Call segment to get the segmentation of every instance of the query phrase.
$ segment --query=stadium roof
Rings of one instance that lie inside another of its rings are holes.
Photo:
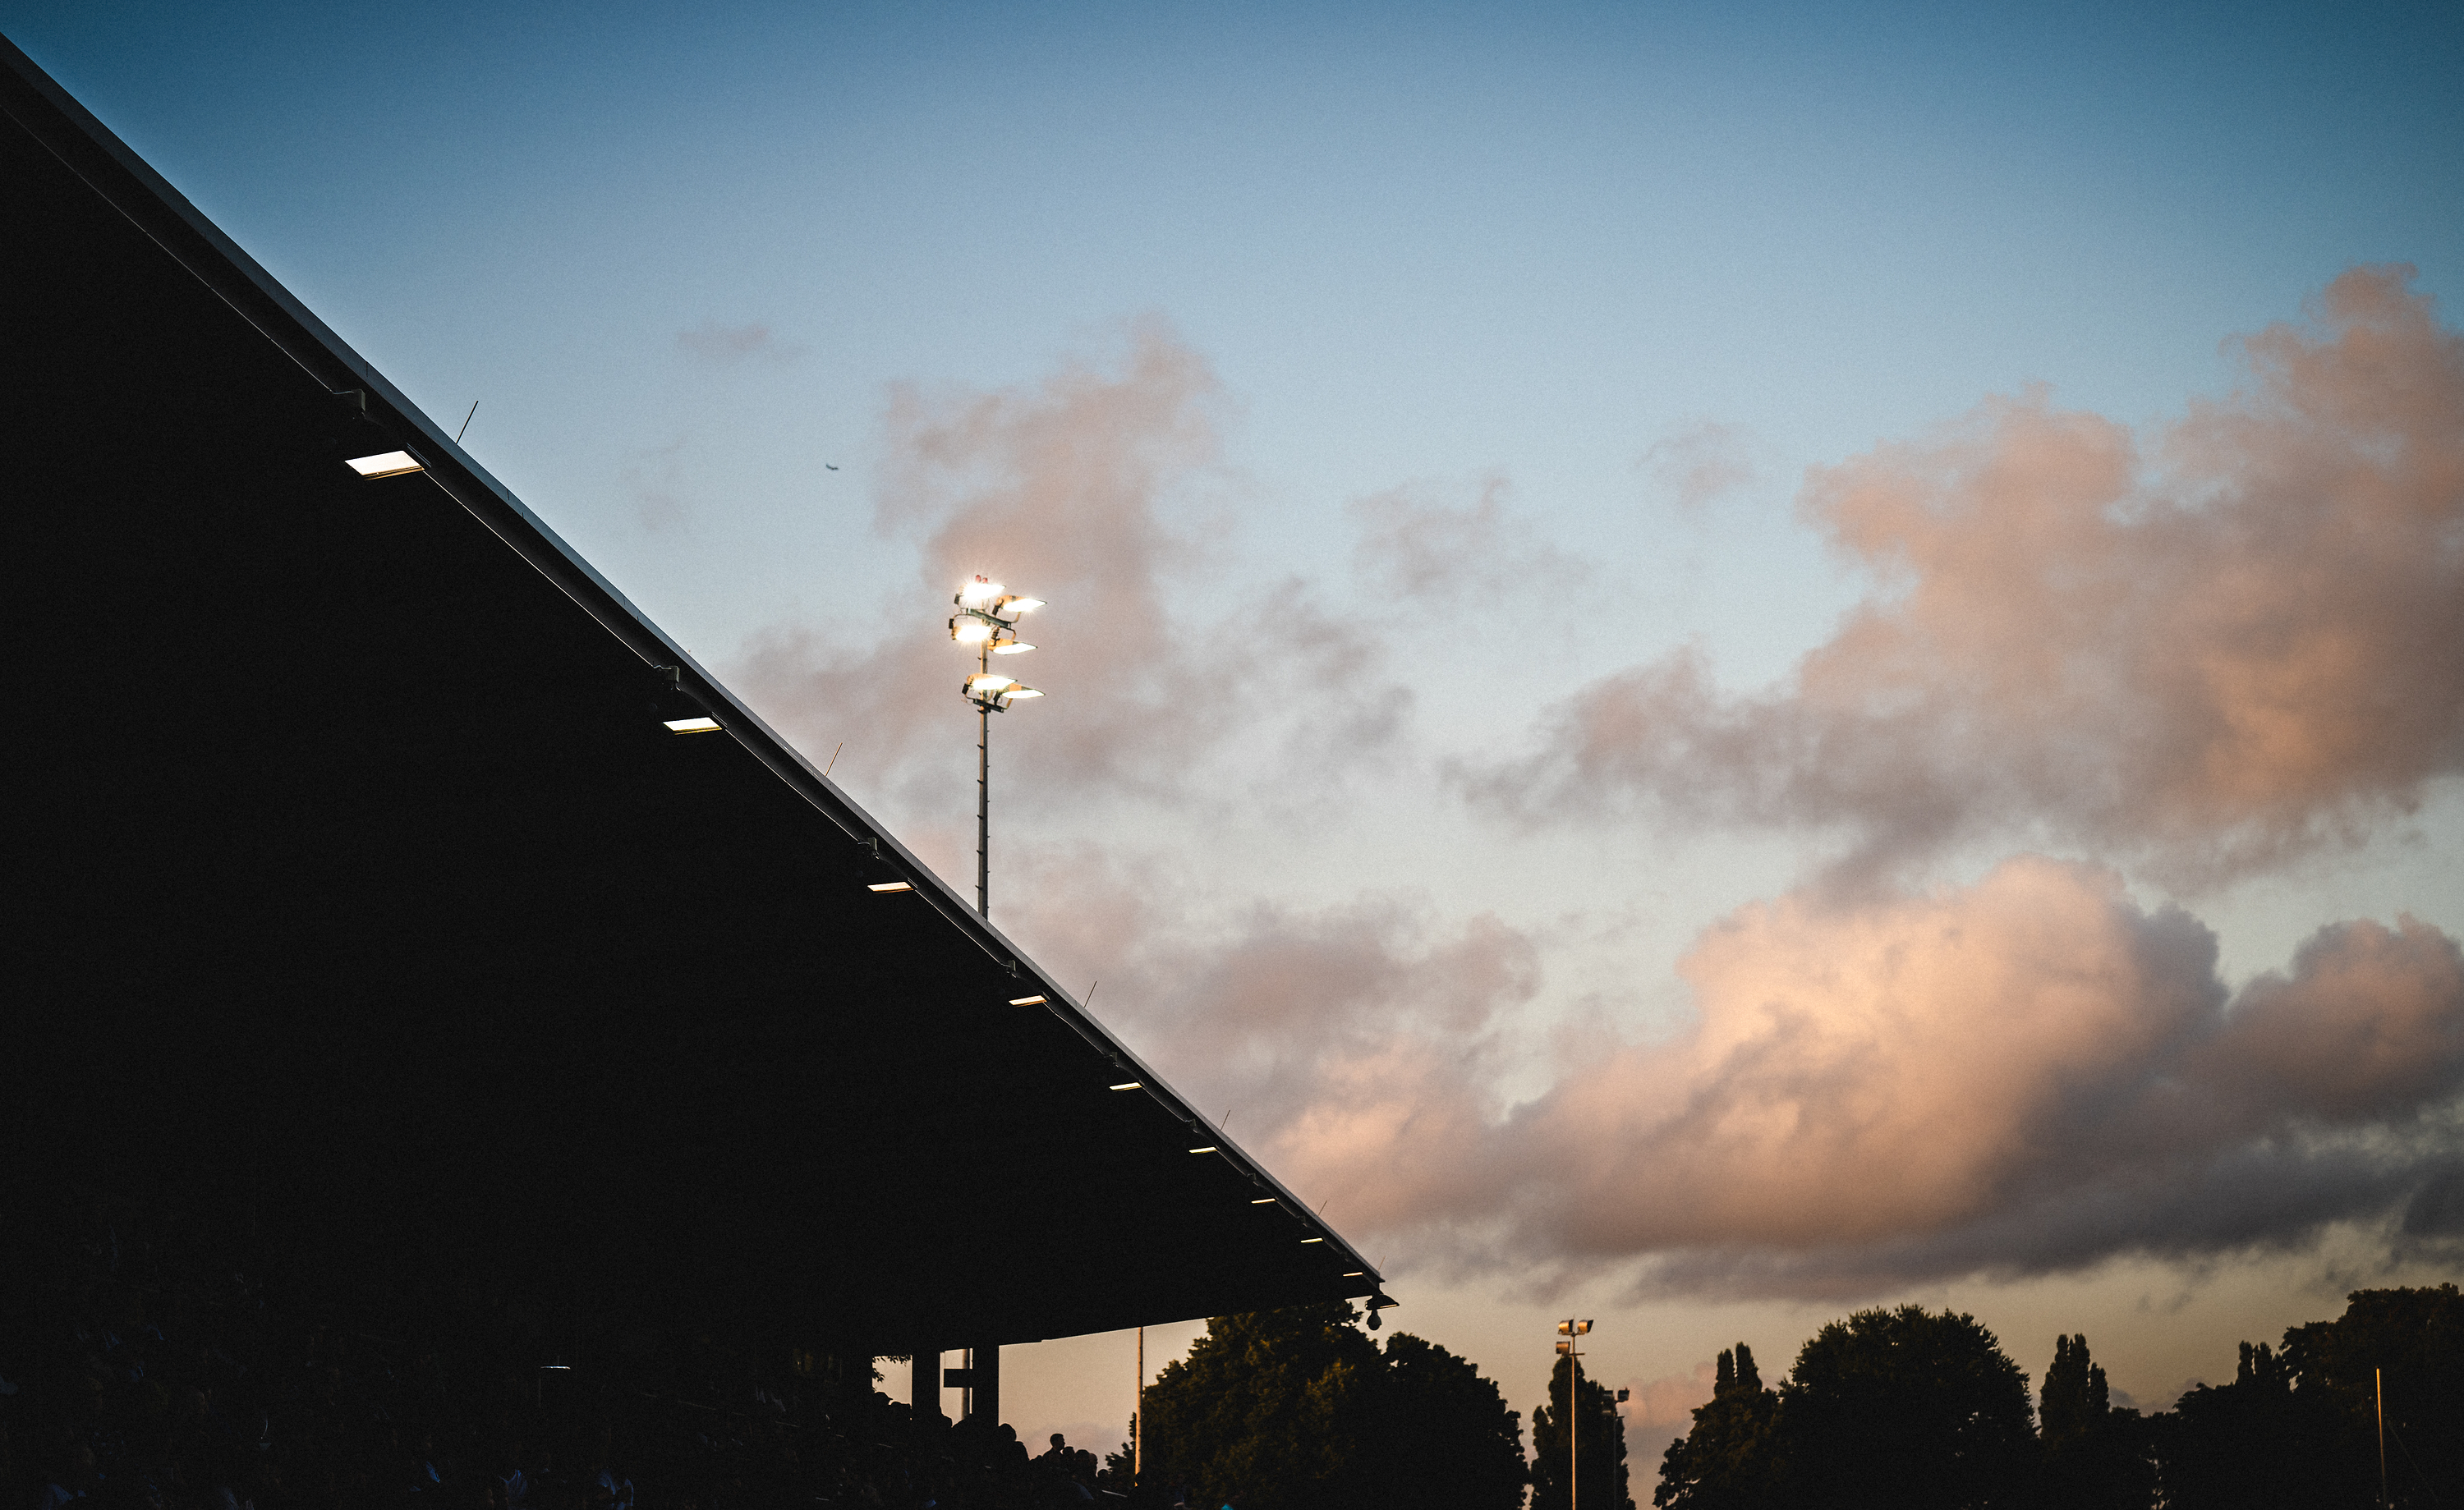
[[[19,982],[13,1178],[240,1210],[328,1253],[372,1253],[637,1311],[785,1322],[880,1351],[1013,1342],[1375,1291],[1373,1268],[659,629],[383,378],[18,51],[0,39],[0,163],[10,207],[9,612],[18,755],[11,799]],[[425,470],[366,481],[344,459],[400,449]],[[723,732],[678,738],[662,721],[707,712]]]

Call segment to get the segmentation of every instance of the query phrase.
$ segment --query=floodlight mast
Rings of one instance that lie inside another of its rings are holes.
[[[989,919],[989,715],[995,711],[1005,711],[1013,702],[1041,697],[1041,691],[989,671],[989,655],[1022,653],[1035,647],[1017,639],[1017,618],[1042,604],[1042,600],[1006,593],[1001,585],[979,574],[953,598],[958,611],[948,623],[954,642],[979,649],[979,672],[962,684],[962,693],[979,712],[979,817],[978,892],[979,916]]]
[[[1565,1417],[1569,1439],[1569,1492],[1568,1510],[1578,1510],[1578,1472],[1579,1359],[1581,1355],[1577,1341],[1592,1328],[1593,1321],[1570,1319],[1558,1323],[1556,1331],[1563,1340],[1554,1345],[1557,1353],[1569,1359],[1569,1394]]]

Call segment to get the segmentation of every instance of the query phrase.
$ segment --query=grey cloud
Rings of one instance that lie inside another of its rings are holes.
[[[1560,591],[1588,578],[1589,566],[1540,542],[1506,510],[1511,490],[1504,478],[1492,476],[1480,483],[1476,499],[1461,507],[1429,497],[1425,488],[1398,488],[1352,501],[1348,511],[1361,533],[1355,555],[1355,571],[1373,589],[1392,596],[1439,601],[1450,608],[1470,598],[1494,599],[1530,587]]]
[[[688,439],[681,436],[666,445],[637,451],[621,467],[619,481],[633,506],[636,521],[648,532],[658,533],[687,521],[691,513],[688,485],[682,461]]]
[[[1698,511],[1713,500],[1752,481],[1756,477],[1744,432],[1735,427],[1705,420],[1666,435],[1647,449],[1639,463],[1688,511]]]
[[[711,321],[695,328],[679,332],[674,339],[679,350],[699,361],[717,367],[753,363],[779,364],[794,361],[803,354],[803,348],[780,341],[768,325],[757,322],[729,326]]]

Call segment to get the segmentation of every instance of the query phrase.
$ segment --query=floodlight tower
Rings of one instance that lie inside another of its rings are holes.
[[[989,670],[989,655],[1024,653],[1035,646],[1017,638],[1018,618],[1043,604],[1043,600],[1006,593],[1002,585],[979,574],[953,598],[958,611],[949,620],[950,636],[958,645],[979,649],[979,672],[962,684],[962,693],[979,713],[978,891],[979,915],[988,918],[989,788],[989,715],[995,711],[1005,711],[1013,703],[1044,696],[1041,691]]]
[[[1569,1319],[1558,1323],[1556,1330],[1561,1340],[1555,1344],[1555,1352],[1570,1359],[1569,1392],[1565,1418],[1568,1431],[1570,1461],[1568,1510],[1578,1510],[1578,1449],[1577,1442],[1579,1409],[1579,1339],[1589,1333],[1593,1321]]]

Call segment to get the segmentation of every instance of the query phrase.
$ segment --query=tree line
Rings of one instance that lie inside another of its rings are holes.
[[[1765,1387],[1745,1346],[1720,1356],[1713,1399],[1694,1412],[1692,1430],[1668,1447],[1653,1499],[1663,1510],[1776,1510],[1780,1507],[2058,1510],[2332,1510],[2381,1503],[2380,1400],[2386,1404],[2386,1496],[2394,1506],[2464,1506],[2464,1297],[2450,1283],[2436,1288],[2357,1291],[2339,1319],[2289,1328],[2279,1347],[2243,1343],[2234,1381],[2188,1390],[2171,1411],[2147,1414],[2117,1405],[2083,1336],[2058,1337],[2035,1412],[2027,1375],[1972,1317],[1912,1307],[1865,1311],[1825,1326],[1805,1345],[1780,1387]]]
[[[2244,1344],[2233,1382],[2188,1390],[2170,1411],[2146,1414],[2117,1404],[2083,1335],[2057,1338],[2039,1393],[1991,1331],[1968,1315],[1905,1307],[1863,1311],[1827,1324],[1803,1345],[1786,1378],[1769,1387],[1746,1344],[1719,1355],[1713,1395],[1663,1455],[1650,1500],[1661,1510],[2334,1510],[2380,1502],[2379,1400],[2385,1398],[2387,1502],[2398,1507],[2464,1507],[2464,1297],[2449,1285],[2353,1292],[2342,1317],[2288,1329],[2278,1346]],[[1529,1492],[1530,1510],[1634,1510],[1623,1423],[1611,1390],[1558,1359],[1525,1455],[1521,1418],[1473,1363],[1409,1333],[1374,1342],[1348,1302],[1214,1318],[1186,1359],[1166,1367],[1144,1394],[1146,1447],[1138,1499],[1252,1510],[1520,1510]],[[1567,1486],[1569,1405],[1579,1453],[1577,1503]],[[1111,1457],[1106,1482],[1128,1487],[1131,1446]]]

